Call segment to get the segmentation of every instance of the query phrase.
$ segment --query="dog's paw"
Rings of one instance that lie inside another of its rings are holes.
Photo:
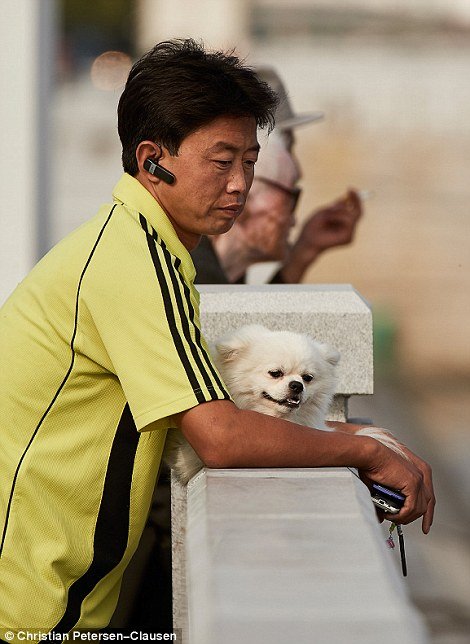
[[[168,430],[163,455],[163,459],[173,472],[180,483],[185,486],[189,481],[203,466],[203,465],[196,453],[179,430],[175,429]]]
[[[188,468],[187,464],[180,466],[176,465],[176,466],[172,468],[172,472],[175,474],[176,478],[181,485],[186,486],[191,479],[200,471],[203,466],[204,465],[200,462],[189,468]]]
[[[388,430],[376,427],[365,427],[355,432],[356,435],[367,436],[373,438],[404,458],[410,460],[403,450],[401,445]]]

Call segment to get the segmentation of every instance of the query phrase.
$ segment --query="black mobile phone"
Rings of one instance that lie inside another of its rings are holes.
[[[387,513],[392,514],[397,514],[403,506],[406,497],[398,491],[373,482],[371,490],[372,501],[378,508]]]

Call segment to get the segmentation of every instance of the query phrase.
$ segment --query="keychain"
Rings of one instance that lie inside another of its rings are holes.
[[[396,524],[392,523],[391,524],[389,530],[389,535],[386,541],[387,544],[390,549],[394,549],[395,547],[395,543],[393,537],[393,532],[396,528]]]
[[[404,538],[402,527],[400,524],[391,523],[389,530],[389,535],[386,541],[389,548],[394,549],[395,547],[395,543],[393,537],[393,532],[396,527],[398,536],[400,552],[402,572],[404,577],[408,576],[407,575],[407,566],[405,549]]]

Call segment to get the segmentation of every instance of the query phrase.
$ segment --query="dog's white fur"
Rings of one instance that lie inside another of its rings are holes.
[[[247,325],[219,339],[212,351],[212,356],[235,403],[239,407],[282,418],[303,425],[327,431],[335,431],[325,425],[325,421],[337,384],[336,368],[341,355],[333,348],[306,335],[287,331],[271,331],[260,325]],[[204,465],[179,430],[173,429],[168,432],[164,454],[164,459],[174,471],[178,479],[185,484]],[[357,434],[373,437],[395,451],[404,455],[398,442],[384,429],[373,427],[360,429]]]

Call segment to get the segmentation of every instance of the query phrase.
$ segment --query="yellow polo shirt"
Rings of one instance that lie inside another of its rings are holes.
[[[198,294],[193,285],[195,271],[190,257],[158,203],[138,181],[126,173],[114,189],[114,204],[103,206],[96,216],[59,243],[39,262],[0,310],[0,639],[6,630],[35,629],[64,633],[76,628],[98,628],[106,626],[116,606],[122,573],[136,548],[145,522],[171,416],[205,401],[230,398],[212,362],[200,331]]]

